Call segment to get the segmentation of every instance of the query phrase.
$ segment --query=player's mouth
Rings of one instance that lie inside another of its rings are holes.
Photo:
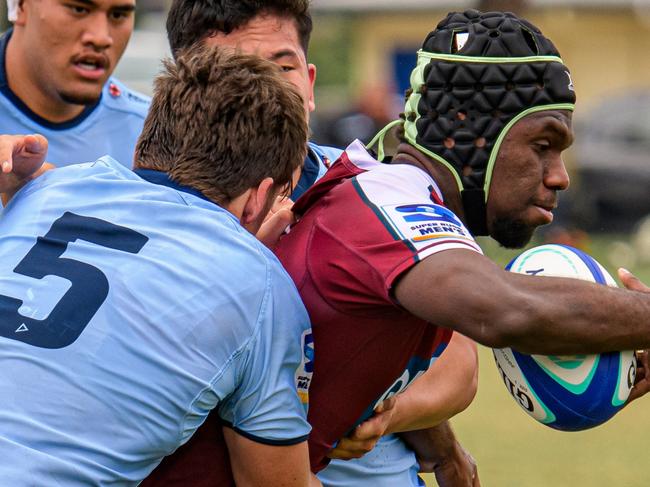
[[[84,55],[80,55],[74,58],[72,62],[74,70],[78,76],[84,79],[94,81],[103,80],[109,65],[109,62],[105,55],[97,54],[86,54]]]
[[[555,204],[534,204],[534,208],[544,222],[543,224],[550,224],[553,220],[554,217],[553,212],[557,205]]]

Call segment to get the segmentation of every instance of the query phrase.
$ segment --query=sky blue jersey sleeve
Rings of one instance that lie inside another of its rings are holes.
[[[267,282],[267,291],[261,306],[256,333],[236,360],[233,368],[238,377],[238,389],[220,405],[219,412],[222,419],[241,435],[261,443],[275,445],[290,445],[299,443],[307,439],[310,427],[306,420],[307,393],[312,355],[311,334],[308,315],[291,280],[272,255]],[[300,396],[295,385],[301,379]]]

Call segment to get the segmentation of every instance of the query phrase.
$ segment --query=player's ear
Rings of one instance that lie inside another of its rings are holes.
[[[253,233],[256,233],[270,209],[276,194],[277,189],[274,184],[274,180],[270,177],[262,179],[258,186],[250,188],[244,201],[240,220],[243,226]]]
[[[16,18],[14,22],[13,21],[14,25],[24,26],[26,22],[27,12],[26,14],[25,6],[25,2],[24,0],[20,0],[17,7]]]
[[[307,67],[308,67],[308,73],[310,88],[308,104],[310,113],[315,110],[315,106],[314,87],[317,74],[317,69],[315,65],[310,63]]]

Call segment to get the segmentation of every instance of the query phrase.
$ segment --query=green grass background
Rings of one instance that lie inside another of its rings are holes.
[[[496,369],[490,348],[479,347],[479,388],[475,400],[467,410],[452,420],[457,436],[465,447],[476,458],[483,487],[650,487],[650,448],[647,441],[650,436],[650,398],[646,396],[629,405],[610,421],[594,429],[582,432],[559,432],[538,423],[526,414],[509,395]],[[629,238],[614,236],[589,238],[585,249],[597,259],[615,276],[617,266],[625,266],[650,284],[650,265],[631,247]],[[482,244],[487,255],[502,264],[519,253],[499,249],[486,240]],[[432,475],[424,475],[428,487],[437,485]]]

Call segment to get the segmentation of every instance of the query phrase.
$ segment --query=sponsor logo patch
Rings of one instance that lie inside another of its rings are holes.
[[[432,204],[413,204],[409,205],[387,205],[380,208],[397,234],[404,240],[409,240],[415,243],[428,242],[436,239],[449,238],[473,241],[472,236],[455,214],[443,206]]]
[[[309,401],[309,389],[313,373],[314,347],[314,342],[311,328],[303,332],[301,340],[302,350],[302,360],[300,366],[296,369],[295,380],[297,391],[302,404],[307,408]]]
[[[117,98],[121,96],[121,91],[119,87],[114,83],[111,82],[109,85],[109,91],[110,95],[114,98]]]

